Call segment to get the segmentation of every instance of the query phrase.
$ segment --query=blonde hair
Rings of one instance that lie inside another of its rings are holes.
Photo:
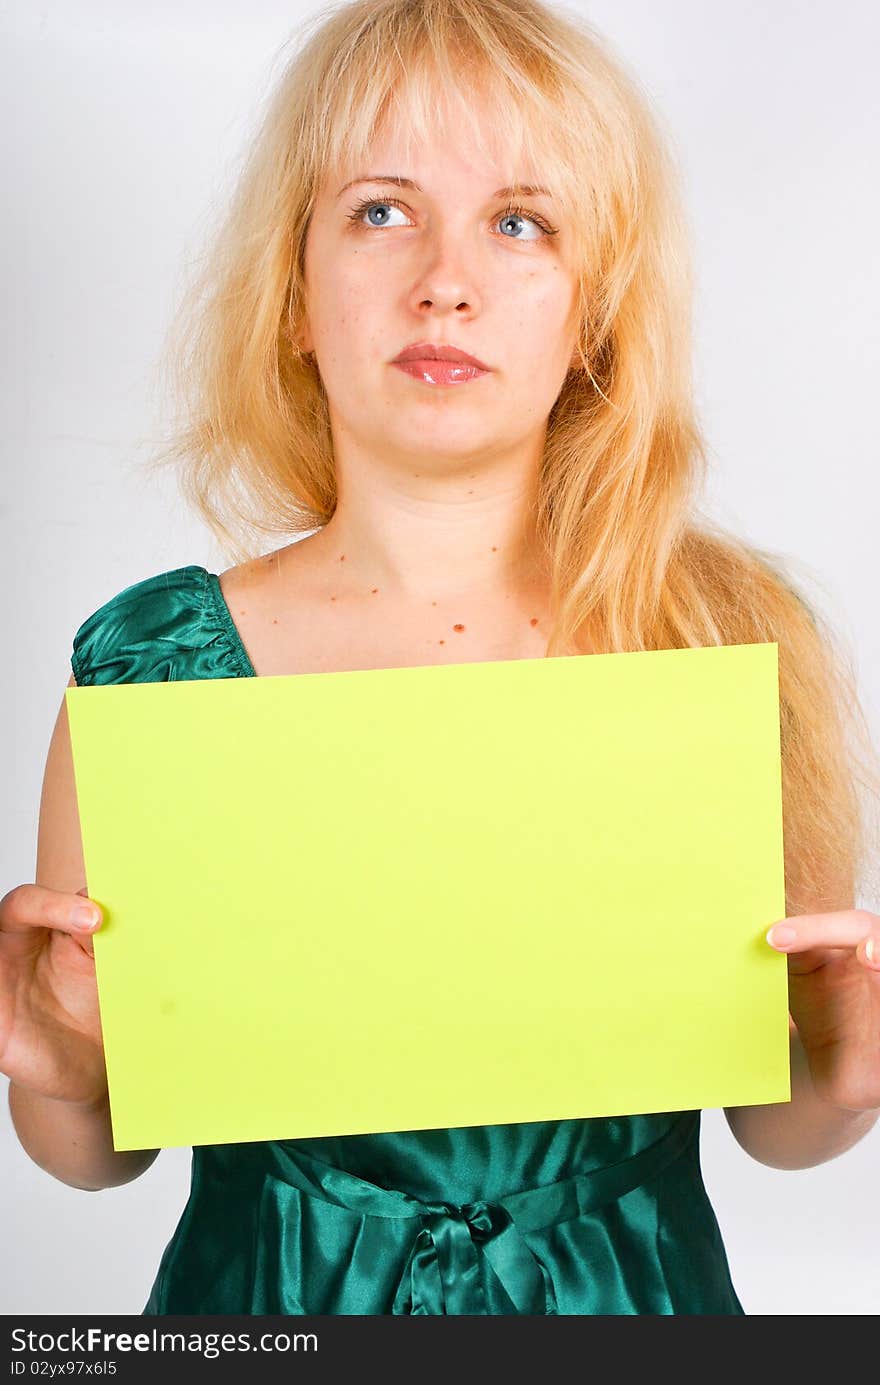
[[[273,94],[202,268],[180,306],[166,355],[183,419],[153,466],[177,464],[183,493],[233,562],[262,554],[266,537],[310,532],[329,521],[337,501],[327,400],[314,361],[293,344],[304,304],[303,249],[314,199],[328,168],[363,168],[375,131],[386,116],[404,115],[399,127],[418,140],[434,128],[437,89],[456,101],[458,126],[479,149],[488,135],[509,153],[511,170],[522,154],[537,168],[550,167],[580,281],[580,367],[570,370],[549,416],[534,520],[550,576],[554,622],[546,653],[613,652],[778,641],[787,914],[854,907],[859,878],[874,856],[861,788],[878,789],[876,760],[847,654],[822,616],[809,606],[779,559],[721,531],[695,510],[694,495],[706,472],[706,451],[692,402],[690,315],[693,280],[677,168],[645,95],[603,38],[579,15],[530,0],[358,0],[311,15]],[[481,128],[467,94],[476,90],[489,105],[491,130]]]

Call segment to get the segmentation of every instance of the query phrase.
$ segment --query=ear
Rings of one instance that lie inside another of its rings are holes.
[[[579,349],[579,335],[575,337],[569,364],[569,370],[580,370],[584,368],[581,360]]]
[[[294,332],[291,321],[290,303],[285,317],[282,331],[293,349],[299,354],[310,354],[313,350],[313,345],[307,311],[304,306],[298,327]]]
[[[310,331],[307,319],[304,319],[296,333],[292,334],[291,339],[294,348],[302,354],[310,354],[313,350],[313,345]]]

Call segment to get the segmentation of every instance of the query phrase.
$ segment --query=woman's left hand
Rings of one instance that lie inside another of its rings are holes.
[[[801,915],[776,922],[768,932],[767,941],[788,956],[789,1008],[809,1063],[816,1095],[835,1107],[855,1111],[880,1108],[880,915],[861,909]],[[784,930],[791,930],[794,936],[786,940]]]

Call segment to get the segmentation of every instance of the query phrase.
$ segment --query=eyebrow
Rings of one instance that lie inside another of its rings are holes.
[[[419,185],[411,179],[394,175],[369,175],[351,180],[340,188],[337,197],[341,195],[348,188],[360,182],[383,183],[390,183],[403,188],[408,188],[418,192],[422,191]],[[537,185],[521,184],[517,186],[509,186],[498,189],[492,196],[496,199],[504,197],[521,196],[529,197],[542,195],[550,197],[551,193],[547,188]]]

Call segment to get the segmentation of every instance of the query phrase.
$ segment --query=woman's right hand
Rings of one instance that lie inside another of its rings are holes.
[[[0,1069],[16,1086],[32,1090],[42,1096],[89,1108],[99,1108],[107,1099],[107,1079],[91,936],[97,930],[74,923],[72,909],[83,906],[97,911],[100,925],[104,918],[99,906],[88,900],[86,887],[74,895],[25,882],[11,889],[0,901]]]

